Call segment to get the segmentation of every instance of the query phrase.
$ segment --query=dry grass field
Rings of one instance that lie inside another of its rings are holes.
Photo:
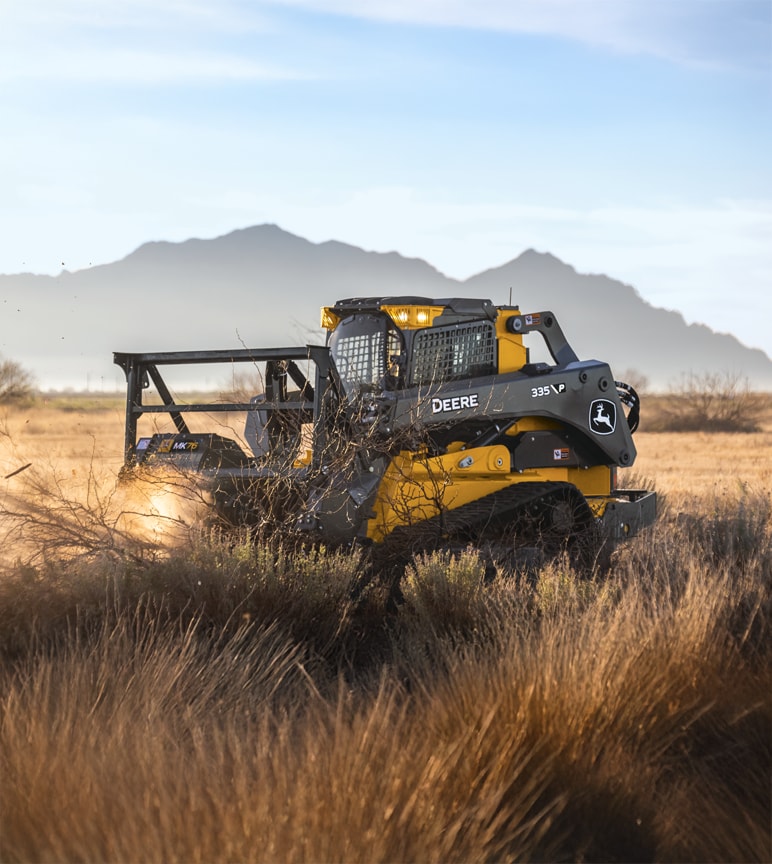
[[[744,488],[772,491],[772,407],[762,413],[760,431],[748,433],[668,432],[647,432],[644,420],[641,431],[634,437],[639,456],[631,472],[654,480],[657,487],[667,493],[702,496],[716,495],[721,497]]]
[[[772,399],[766,397],[757,433],[655,432],[644,400],[637,462],[624,479],[628,484],[657,488],[664,504],[657,525],[622,548],[603,579],[576,573],[560,559],[545,566],[534,580],[503,572],[487,583],[475,554],[419,559],[405,572],[402,605],[394,612],[376,584],[354,601],[357,560],[329,553],[290,556],[239,539],[226,542],[199,532],[191,522],[192,505],[167,506],[148,493],[129,499],[114,492],[123,437],[123,403],[114,397],[74,396],[26,406],[0,406],[0,769],[0,861],[150,862],[770,861],[772,850]]]

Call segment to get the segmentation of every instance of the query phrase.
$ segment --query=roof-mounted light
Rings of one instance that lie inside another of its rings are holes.
[[[443,306],[421,306],[417,305],[399,306],[383,305],[381,310],[390,316],[397,326],[404,329],[416,329],[431,326],[435,318],[443,312]]]

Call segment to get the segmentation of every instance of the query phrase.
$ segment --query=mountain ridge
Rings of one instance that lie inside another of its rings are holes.
[[[579,357],[607,360],[616,375],[633,371],[656,389],[666,389],[684,375],[723,372],[745,377],[755,389],[772,389],[772,361],[761,349],[745,347],[733,334],[718,333],[703,324],[687,324],[681,313],[648,304],[633,286],[602,274],[583,274],[551,253],[528,248],[509,261],[462,280],[450,278],[421,258],[408,258],[395,251],[373,252],[335,239],[315,243],[270,224],[241,228],[212,239],[190,238],[181,242],[147,241],[119,261],[51,276],[30,274],[0,275],[0,295],[6,326],[1,329],[0,353],[30,368],[44,385],[67,374],[75,387],[78,379],[122,386],[122,372],[112,365],[112,352],[272,346],[323,341],[318,326],[319,307],[344,297],[411,295],[435,297],[467,296],[485,297],[502,306],[511,300],[524,311],[553,311]]]

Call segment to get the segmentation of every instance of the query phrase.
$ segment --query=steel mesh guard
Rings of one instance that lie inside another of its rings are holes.
[[[350,384],[376,384],[384,376],[385,368],[384,332],[375,332],[374,333],[358,334],[340,339],[337,345],[336,351],[342,377]]]
[[[496,337],[494,325],[490,322],[477,322],[472,324],[448,327],[429,328],[416,333],[414,345],[411,384],[416,385],[494,373],[496,368]]]

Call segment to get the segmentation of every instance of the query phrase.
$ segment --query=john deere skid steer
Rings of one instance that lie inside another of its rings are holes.
[[[367,546],[387,559],[405,560],[415,551],[475,546],[497,560],[516,562],[520,553],[574,551],[589,564],[655,520],[655,492],[617,488],[617,469],[631,467],[637,455],[632,437],[638,423],[640,404],[634,389],[615,380],[606,362],[578,359],[551,311],[524,314],[515,306],[496,306],[489,300],[401,297],[345,299],[321,310],[326,344],[285,348],[114,354],[127,377],[125,468],[157,465],[194,474],[211,498],[213,510],[226,523],[252,525],[257,532],[289,534],[329,546]],[[237,364],[254,389],[247,396],[188,402],[174,395],[166,379],[172,368],[195,364]],[[531,360],[533,338],[547,347],[541,362]]]

